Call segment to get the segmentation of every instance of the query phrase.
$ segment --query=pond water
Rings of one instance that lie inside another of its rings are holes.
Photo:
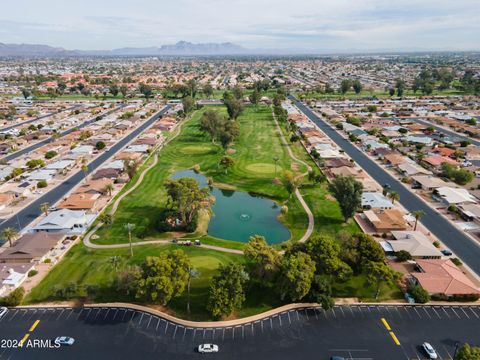
[[[280,212],[280,207],[272,200],[238,191],[226,190],[215,188],[210,188],[210,193],[217,199],[212,207],[213,214],[208,227],[208,234],[214,237],[242,242],[248,242],[250,236],[257,235],[265,236],[266,241],[270,244],[276,244],[290,239],[290,232],[287,227],[278,220]],[[208,186],[206,177],[191,170],[183,170],[172,175],[171,179],[178,179],[184,177],[190,177],[196,179],[202,188]]]

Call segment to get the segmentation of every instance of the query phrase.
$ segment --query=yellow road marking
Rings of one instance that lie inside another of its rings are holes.
[[[395,332],[391,331],[389,332],[392,338],[395,343],[395,344],[399,346],[400,344],[400,343],[398,339],[394,333]]]
[[[23,346],[24,342],[27,340],[30,335],[28,332],[21,340],[19,344],[20,347]]]
[[[34,330],[40,322],[40,320],[36,320],[30,328],[29,331],[30,332],[34,331]]]
[[[381,320],[384,325],[388,331],[391,331],[391,329],[385,318],[381,318]]]

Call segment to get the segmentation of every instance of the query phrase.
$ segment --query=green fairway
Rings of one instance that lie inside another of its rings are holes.
[[[146,256],[155,256],[164,251],[176,249],[182,249],[189,257],[192,264],[199,272],[199,277],[192,280],[191,289],[191,301],[192,319],[207,319],[205,304],[207,300],[209,280],[215,273],[220,264],[225,264],[231,261],[242,262],[242,256],[195,247],[187,247],[174,245],[160,246],[143,246],[134,248],[134,257],[129,257],[129,249],[94,250],[88,249],[81,244],[73,247],[66,256],[47,276],[43,281],[30,292],[25,300],[26,303],[33,303],[57,300],[64,300],[65,296],[57,295],[58,290],[75,284],[74,289],[68,298],[79,298],[86,297],[85,285],[98,285],[98,290],[93,298],[96,302],[117,301],[136,302],[135,297],[120,294],[115,290],[113,282],[117,273],[127,266],[138,264],[142,262]],[[186,293],[173,301],[169,307],[181,316],[186,316]],[[111,261],[113,256],[119,256],[120,260],[116,270]]]
[[[253,107],[245,107],[244,113],[239,119],[240,135],[232,146],[236,151],[230,155],[234,160],[234,165],[227,173],[218,165],[225,152],[218,144],[213,144],[209,138],[199,130],[199,121],[205,109],[198,111],[185,123],[179,136],[173,140],[161,151],[158,163],[146,175],[140,186],[122,200],[114,216],[114,220],[111,226],[101,228],[96,234],[100,237],[94,241],[101,244],[124,243],[128,241],[123,225],[128,222],[136,225],[133,234],[133,241],[140,241],[157,238],[168,238],[168,234],[158,232],[156,228],[158,214],[166,205],[166,196],[163,184],[167,178],[177,171],[191,168],[197,164],[204,175],[213,179],[214,183],[222,187],[229,187],[239,190],[261,194],[289,207],[289,216],[282,219],[291,230],[297,240],[307,228],[307,216],[295,197],[290,198],[284,186],[274,182],[275,167],[274,156],[279,158],[277,165],[277,176],[281,175],[282,169],[291,169],[291,161],[286,150],[282,145],[269,107],[265,106]],[[226,115],[225,107],[214,106],[210,108]],[[302,165],[299,170],[303,172],[307,169]]]

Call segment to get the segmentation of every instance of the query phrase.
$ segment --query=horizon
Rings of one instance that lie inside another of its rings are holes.
[[[3,5],[5,15],[0,16],[0,42],[7,44],[40,44],[72,50],[92,51],[125,48],[143,48],[174,44],[181,40],[193,43],[221,43],[230,42],[251,50],[299,53],[313,53],[401,51],[414,52],[443,51],[477,51],[480,32],[480,2],[471,0],[460,0],[454,3],[447,0],[436,1],[428,0],[419,4],[413,0],[401,0],[394,4],[387,4],[378,0],[372,0],[353,4],[347,0],[341,0],[336,2],[301,0],[293,8],[287,0],[275,1],[267,0],[261,1],[241,0],[234,9],[224,6],[219,0],[210,0],[200,3],[184,0],[174,4],[142,0],[132,4],[119,4],[110,0],[99,3],[87,0],[79,4],[60,5],[57,0],[47,0],[41,3],[30,0],[20,0],[14,4],[8,3]],[[28,8],[28,12],[21,10]]]

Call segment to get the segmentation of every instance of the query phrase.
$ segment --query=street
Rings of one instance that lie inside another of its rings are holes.
[[[480,275],[480,245],[469,237],[425,203],[414,194],[403,186],[400,182],[353,145],[348,139],[343,138],[340,134],[303,104],[294,98],[290,97],[294,102],[296,106],[342,149],[380,185],[389,184],[392,190],[397,192],[400,196],[400,202],[408,211],[423,210],[426,215],[422,217],[421,221],[423,225],[449,248],[467,265],[478,275]]]
[[[25,308],[11,309],[0,321],[0,359],[186,359],[216,358],[221,359],[310,359],[321,360],[336,355],[351,359],[374,359],[385,360],[426,359],[420,344],[426,340],[433,345],[441,359],[452,359],[457,344],[467,342],[480,346],[480,306],[454,306],[374,305],[360,304],[338,306],[326,312],[320,308],[294,309],[240,325],[223,327],[187,327],[141,311],[122,308]],[[58,336],[71,336],[76,342],[71,346],[49,349],[32,347],[33,341],[53,339]],[[195,352],[196,347],[203,343],[216,343],[220,349],[219,354],[201,355]],[[22,340],[25,345],[22,349],[7,347],[7,340]]]
[[[40,204],[45,203],[54,204],[61,199],[84,179],[84,175],[83,171],[77,171],[73,176],[38,198],[15,215],[0,224],[0,231],[8,227],[12,227],[20,230],[29,224],[36,218],[41,215]],[[118,152],[126,145],[150,126],[161,116],[169,110],[170,105],[166,105],[165,107],[111,147],[109,151],[105,151],[88,165],[88,174],[92,173],[110,158],[114,156]]]

